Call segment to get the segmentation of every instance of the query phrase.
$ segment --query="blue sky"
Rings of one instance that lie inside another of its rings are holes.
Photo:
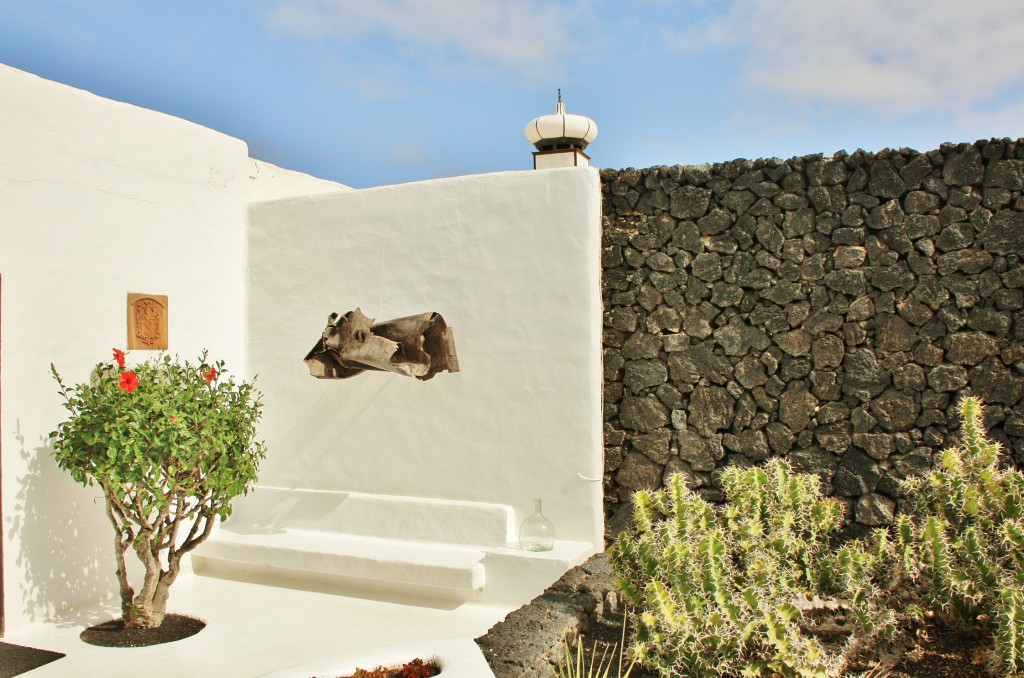
[[[568,112],[593,117],[601,132],[588,150],[594,165],[614,168],[693,163],[901,147],[929,150],[942,142],[1024,136],[1024,3],[1020,0],[309,0],[221,0],[170,2],[147,0],[0,0],[0,62],[115,99],[179,116],[245,140],[253,157],[357,187],[531,167],[533,162],[522,129],[531,118],[553,112],[557,87],[563,90]]]

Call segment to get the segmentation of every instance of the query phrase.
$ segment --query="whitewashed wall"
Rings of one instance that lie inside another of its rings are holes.
[[[602,544],[601,484],[579,478],[602,476],[599,265],[600,211],[599,175],[593,168],[471,176],[255,204],[251,209],[249,363],[267,397],[263,429],[270,451],[260,475],[262,485],[355,491],[511,503],[522,521],[532,508],[532,497],[541,497],[560,537]],[[392,374],[368,372],[348,380],[316,380],[301,360],[319,338],[331,311],[345,312],[358,306],[380,321],[426,311],[439,311],[453,328],[462,371],[422,382]]]
[[[353,189],[338,183],[291,170],[285,169],[261,160],[249,159],[247,189],[245,197],[248,202],[266,201],[301,195],[307,195]]]
[[[248,200],[345,187],[248,159],[246,143],[177,118],[111,101],[0,64],[0,379],[3,491],[3,526],[6,620],[8,630],[116,592],[110,531],[97,490],[78,487],[52,460],[47,436],[66,413],[48,369],[52,361],[70,383],[85,380],[94,363],[111,358],[111,348],[126,346],[126,293],[143,292],[169,295],[169,351],[194,358],[204,347],[240,375],[245,375],[246,211]],[[130,358],[145,358],[146,352],[135,352]]]
[[[46,440],[65,413],[48,369],[52,361],[70,383],[86,379],[92,366],[126,343],[126,293],[168,294],[170,351],[190,358],[206,347],[240,377],[258,372],[266,398],[264,433],[270,447],[262,484],[364,491],[511,503],[525,518],[534,496],[541,496],[562,537],[601,543],[600,486],[577,476],[601,477],[599,240],[600,188],[596,170],[577,169],[485,175],[360,191],[249,159],[245,143],[186,121],[106,99],[0,65],[0,424],[6,624],[8,631],[116,593],[110,529],[98,490],[82,488],[56,467]],[[366,374],[349,381],[320,381],[310,378],[301,359],[319,336],[329,312],[357,307],[380,319],[430,310],[441,312],[454,327],[463,372],[424,383],[392,375]]]

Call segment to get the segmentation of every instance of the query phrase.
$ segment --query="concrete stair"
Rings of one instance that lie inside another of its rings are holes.
[[[455,601],[528,602],[566,571],[594,553],[594,546],[583,542],[557,541],[553,550],[542,554],[518,550],[515,540],[515,514],[509,505],[357,493],[261,487],[237,503],[231,518],[222,525],[193,553],[193,568],[198,575],[253,579],[269,583],[305,582],[350,591],[376,591]]]

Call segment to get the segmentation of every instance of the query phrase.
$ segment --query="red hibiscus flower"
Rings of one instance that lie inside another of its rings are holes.
[[[125,352],[115,348],[113,350],[113,355],[118,367],[123,368],[125,365]]]
[[[135,389],[140,385],[136,373],[133,371],[126,371],[121,373],[121,379],[119,384],[120,388],[125,390],[129,393],[133,393]]]
[[[214,379],[215,380],[218,374],[215,368],[209,366],[204,373],[204,377],[207,383],[211,383]]]

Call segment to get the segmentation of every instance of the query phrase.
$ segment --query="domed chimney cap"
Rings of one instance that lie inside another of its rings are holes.
[[[567,149],[583,149],[596,138],[598,131],[596,123],[588,117],[566,113],[559,88],[555,114],[536,117],[525,126],[525,135],[528,140],[539,151],[551,151]]]

